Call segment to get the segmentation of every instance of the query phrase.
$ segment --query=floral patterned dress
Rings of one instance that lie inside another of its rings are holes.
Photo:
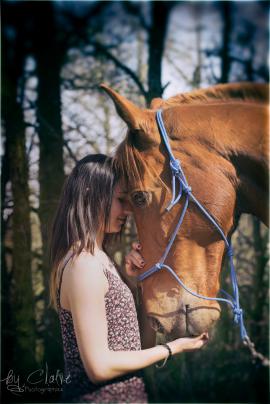
[[[73,256],[68,256],[65,261],[60,277],[59,287],[57,293],[57,303],[63,343],[65,368],[65,376],[70,375],[63,387],[62,402],[103,403],[148,403],[147,396],[142,375],[142,371],[133,372],[120,377],[115,378],[108,381],[96,384],[89,379],[84,368],[79,352],[76,339],[71,312],[63,308],[60,303],[60,295],[63,272],[68,262]],[[133,296],[129,288],[115,272],[115,267],[111,264],[111,268],[104,267],[104,272],[108,280],[109,288],[105,296],[105,301],[106,315],[108,327],[108,345],[110,350],[128,350],[141,350],[141,345],[137,314]]]

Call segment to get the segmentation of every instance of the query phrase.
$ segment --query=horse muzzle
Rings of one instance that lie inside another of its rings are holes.
[[[210,305],[193,306],[189,304],[182,306],[177,312],[172,315],[169,313],[159,315],[152,313],[148,316],[151,328],[167,337],[167,338],[172,339],[183,337],[188,337],[200,335],[202,333],[207,331],[209,332],[219,318],[221,310],[219,306],[216,302]]]

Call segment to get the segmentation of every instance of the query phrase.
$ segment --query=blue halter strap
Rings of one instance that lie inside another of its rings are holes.
[[[200,299],[216,301],[227,303],[231,306],[234,316],[234,322],[240,327],[240,334],[243,341],[248,340],[248,336],[244,325],[242,308],[240,307],[238,286],[236,273],[233,260],[233,250],[231,245],[221,228],[215,220],[195,197],[192,192],[192,190],[188,183],[183,171],[179,160],[175,159],[171,149],[168,136],[162,118],[162,111],[158,109],[156,116],[157,123],[164,143],[170,158],[170,166],[172,174],[172,197],[171,201],[166,209],[168,211],[172,209],[180,200],[182,196],[185,197],[184,203],[179,220],[171,237],[164,253],[158,262],[144,273],[137,277],[138,281],[142,281],[149,276],[165,268],[185,290],[192,295]],[[190,201],[192,201],[213,225],[220,234],[225,243],[226,248],[226,252],[229,258],[230,272],[233,293],[231,295],[223,290],[219,290],[227,297],[218,297],[214,298],[201,295],[192,290],[183,283],[170,266],[166,265],[165,261],[168,255],[185,216]],[[178,193],[176,190],[177,188],[176,184],[178,184]]]

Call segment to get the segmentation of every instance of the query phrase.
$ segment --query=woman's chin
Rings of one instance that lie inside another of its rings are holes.
[[[116,234],[120,233],[124,225],[119,225],[115,226],[112,230],[111,228],[109,231],[106,231],[106,234]]]

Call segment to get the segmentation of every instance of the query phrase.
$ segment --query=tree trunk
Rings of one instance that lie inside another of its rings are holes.
[[[40,197],[39,216],[41,225],[41,229],[43,250],[43,262],[42,269],[45,289],[44,294],[45,305],[44,320],[45,327],[44,336],[44,355],[51,368],[57,368],[62,359],[60,334],[59,323],[55,310],[49,307],[49,287],[50,269],[48,245],[51,227],[53,219],[57,206],[64,179],[63,146],[63,136],[61,124],[61,87],[60,72],[64,55],[64,51],[59,41],[59,35],[55,26],[53,5],[50,1],[36,4],[32,3],[32,14],[36,26],[34,53],[37,63],[38,87],[37,116],[39,124],[38,134],[40,143],[39,176],[40,190]]]
[[[162,76],[162,60],[166,36],[168,19],[172,8],[173,4],[172,2],[155,1],[151,3],[152,11],[152,21],[151,26],[149,30],[148,47],[149,51],[148,64],[148,82],[147,105],[149,105],[152,99],[156,97],[162,97],[163,91],[164,89],[161,82]]]
[[[12,295],[8,296],[6,291],[6,299],[8,299],[7,312],[10,310],[13,334],[11,338],[12,348],[12,358],[6,358],[6,349],[4,349],[4,361],[9,360],[9,366],[23,375],[35,369],[35,323],[31,268],[31,241],[28,175],[28,164],[25,147],[25,126],[21,102],[18,98],[18,84],[23,74],[23,66],[25,55],[24,43],[23,18],[21,5],[5,4],[2,12],[16,33],[16,39],[11,38],[6,34],[3,41],[3,71],[4,75],[3,86],[3,112],[6,140],[6,149],[8,164],[7,168],[10,176],[14,207],[12,217],[12,246],[13,250],[12,261]],[[7,278],[5,275],[4,280],[6,285]]]
[[[232,7],[230,2],[222,2],[221,6],[223,21],[222,43],[221,56],[221,75],[220,82],[225,83],[229,82],[229,78],[231,65],[230,50],[231,41],[232,21]]]

